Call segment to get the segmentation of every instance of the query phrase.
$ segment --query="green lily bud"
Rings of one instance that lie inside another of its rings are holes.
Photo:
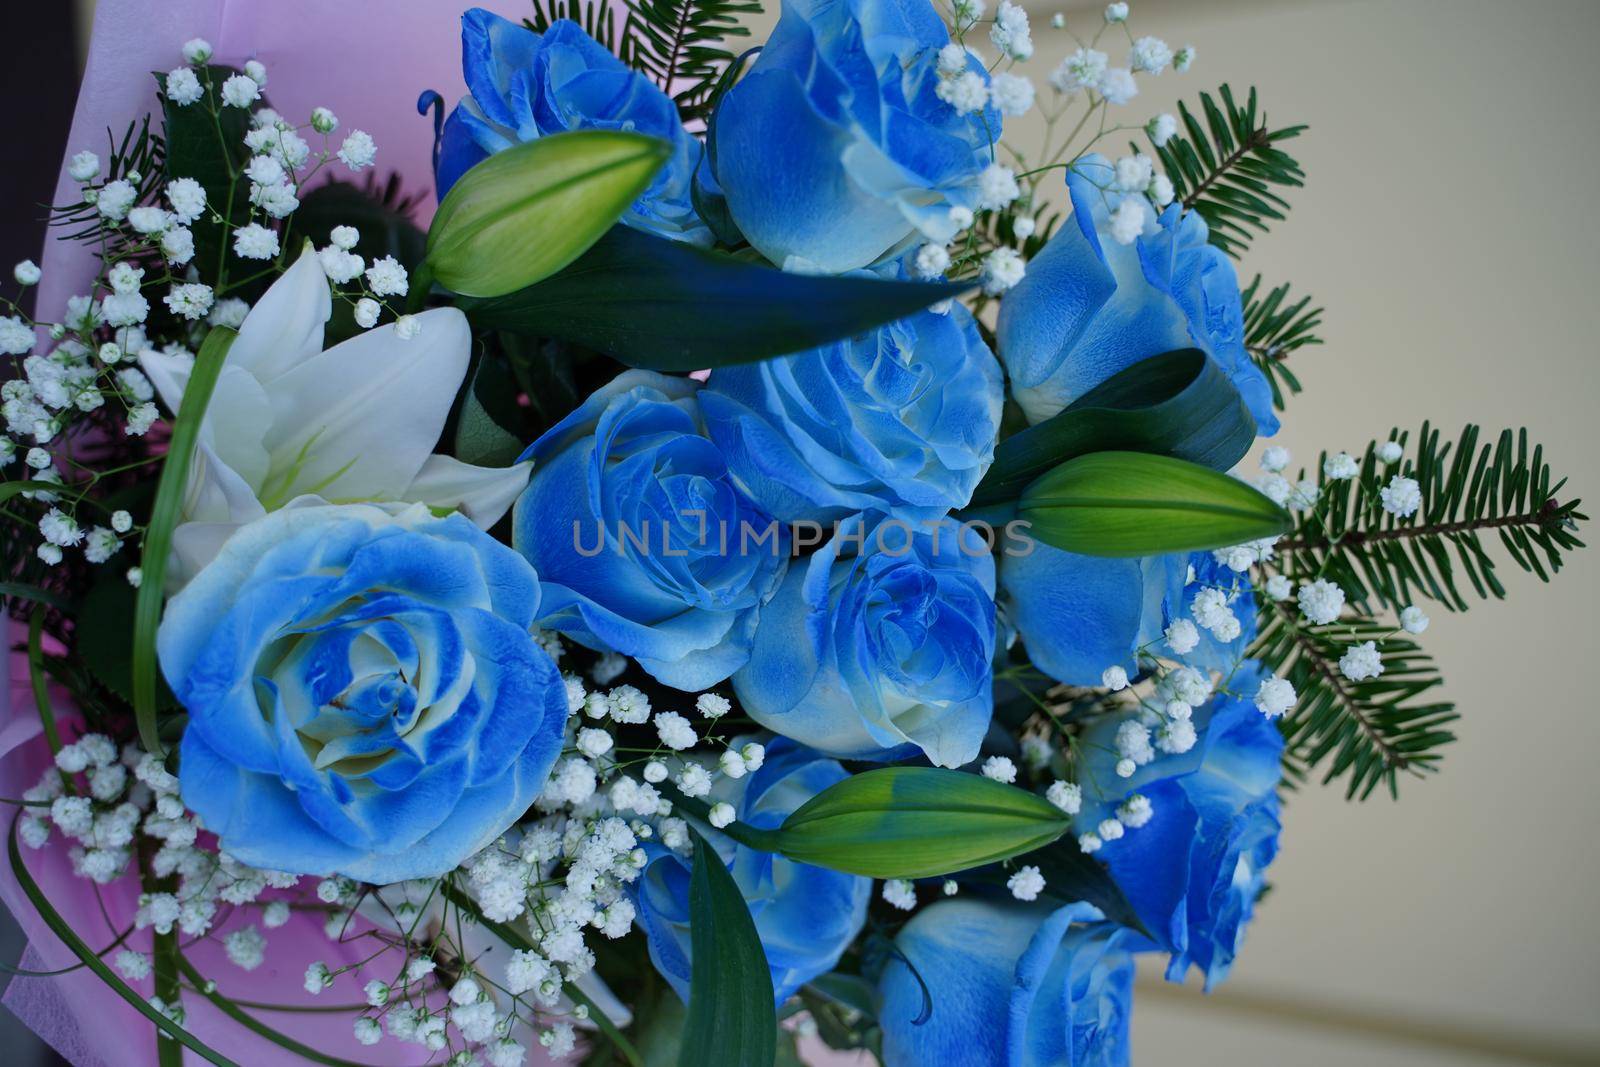
[[[605,233],[646,189],[670,154],[670,146],[658,139],[625,131],[585,130],[547,136],[501,151],[473,167],[452,186],[435,216],[428,235],[426,265],[432,279],[453,292],[472,297],[496,297],[530,286],[567,266]]]

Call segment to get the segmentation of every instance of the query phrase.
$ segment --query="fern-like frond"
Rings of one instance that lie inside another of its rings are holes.
[[[1271,387],[1275,408],[1283,409],[1286,396],[1301,393],[1302,387],[1297,375],[1286,361],[1298,349],[1324,343],[1314,332],[1321,323],[1323,308],[1312,305],[1311,297],[1305,294],[1292,302],[1289,297],[1291,287],[1287,284],[1281,285],[1264,294],[1260,294],[1261,276],[1257,275],[1241,294],[1244,309],[1246,347],[1252,359],[1266,376]]]
[[[611,6],[603,0],[532,0],[533,16],[523,21],[529,28],[540,34],[545,33],[555,21],[564,19],[576,23],[591,37],[614,54],[627,61],[627,56],[619,52],[620,39],[617,34],[615,15]]]
[[[1541,445],[1530,446],[1527,430],[1503,431],[1493,445],[1480,442],[1479,428],[1468,424],[1455,442],[1442,442],[1440,433],[1425,422],[1410,453],[1398,463],[1385,464],[1377,457],[1378,442],[1368,445],[1357,478],[1332,482],[1319,475],[1323,504],[1300,517],[1295,532],[1277,547],[1292,574],[1318,574],[1341,585],[1353,602],[1374,601],[1397,611],[1420,595],[1462,611],[1468,607],[1459,582],[1462,574],[1479,598],[1505,596],[1495,557],[1484,542],[1491,533],[1514,564],[1546,581],[1564,564],[1563,554],[1582,546],[1576,526],[1586,518],[1577,499],[1559,499],[1566,480],[1554,480]],[[1380,490],[1398,475],[1413,478],[1420,488],[1421,504],[1414,514],[1400,519],[1383,509]],[[1406,447],[1409,435],[1396,431],[1390,438]]]
[[[1210,226],[1210,241],[1234,257],[1245,251],[1256,232],[1265,232],[1270,221],[1281,220],[1290,206],[1275,189],[1304,185],[1304,170],[1279,145],[1298,136],[1307,128],[1302,125],[1271,130],[1259,108],[1254,87],[1242,107],[1235,102],[1230,86],[1224,85],[1217,91],[1222,103],[1220,108],[1209,92],[1200,95],[1200,109],[1204,124],[1186,104],[1178,105],[1183,132],[1155,149],[1183,207],[1197,211]]]
[[[162,137],[151,129],[152,116],[146,115],[142,120],[130,123],[120,140],[108,128],[109,152],[101,178],[106,182],[122,179],[130,180],[137,190],[136,204],[145,202],[162,177],[166,146]],[[72,228],[63,236],[70,240],[97,240],[101,235],[101,220],[96,206],[80,199],[77,203],[51,207],[48,225]]]
[[[1286,741],[1285,762],[1290,779],[1301,779],[1320,768],[1324,784],[1348,776],[1347,797],[1365,799],[1382,783],[1396,797],[1401,773],[1417,776],[1437,768],[1441,748],[1455,737],[1446,727],[1458,717],[1452,703],[1430,699],[1442,679],[1431,658],[1403,634],[1394,635],[1392,627],[1364,614],[1323,626],[1310,626],[1289,602],[1273,602],[1263,615],[1261,631],[1249,655],[1269,664],[1295,687],[1298,701],[1280,723]],[[1348,646],[1372,640],[1381,651],[1384,670],[1378,677],[1354,682],[1340,672],[1338,662]]]
[[[741,18],[761,11],[760,0],[626,0],[629,11],[623,30],[620,54],[625,61],[657,82],[673,99],[685,123],[704,121],[708,117],[722,73],[735,62],[737,56],[723,45],[729,39],[750,35]]]

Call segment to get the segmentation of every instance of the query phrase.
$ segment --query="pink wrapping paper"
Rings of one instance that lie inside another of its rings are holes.
[[[452,105],[461,94],[459,15],[466,4],[443,0],[100,0],[67,154],[86,148],[107,156],[106,129],[119,133],[132,121],[159,108],[151,73],[179,67],[183,42],[201,36],[214,45],[216,61],[235,65],[257,58],[269,68],[269,102],[284,116],[303,122],[315,106],[328,106],[341,118],[339,136],[359,127],[378,142],[377,173],[399,172],[408,191],[431,191],[432,122],[415,111],[420,91],[437,88]],[[156,1062],[154,1027],[87,970],[53,978],[14,978],[7,991],[5,1005],[78,1067],[142,1067]],[[316,999],[303,992],[304,968],[319,958],[331,967],[369,955],[375,948],[366,938],[335,946],[312,919],[297,915],[288,926],[269,932],[266,963],[249,973],[227,961],[219,936],[259,917],[259,908],[240,908],[206,940],[185,952],[200,971],[233,998],[278,1003],[356,1003],[360,983],[346,980]],[[35,783],[50,761],[27,685],[25,660],[0,654],[0,795],[14,797]],[[101,948],[115,938],[101,915],[93,884],[74,876],[58,837],[45,850],[23,850],[30,870],[48,897],[91,946]],[[387,1039],[374,1049],[356,1044],[349,1015],[261,1013],[264,1021],[325,1052],[360,1062],[401,1065],[428,1061],[426,1050]],[[226,1018],[197,994],[184,996],[189,1029],[209,1045],[242,1064],[271,1064],[298,1059]],[[59,317],[69,296],[84,291],[96,268],[90,246],[53,239],[43,251],[37,314],[47,320]],[[21,965],[38,971],[71,966],[77,959],[55,938],[28,902],[6,864],[0,864],[0,898],[24,928],[30,944]],[[101,891],[113,923],[129,923],[137,904],[137,880],[129,877]],[[483,5],[514,18],[526,13],[522,3],[491,0]],[[74,200],[76,186],[62,173],[54,202]],[[394,965],[380,958],[370,976],[388,978]],[[149,950],[148,930],[129,939],[132,947]],[[10,647],[21,637],[16,626],[3,622]],[[148,995],[149,980],[134,985]],[[544,1062],[533,1048],[530,1061]]]

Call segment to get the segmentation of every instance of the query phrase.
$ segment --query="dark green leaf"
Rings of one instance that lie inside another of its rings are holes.
[[[157,729],[158,698],[156,640],[164,596],[165,573],[173,532],[178,520],[205,411],[236,332],[224,327],[213,327],[201,345],[175,418],[150,521],[143,541],[141,564],[144,578],[135,600],[132,671],[133,704],[141,741],[146,750],[158,756],[166,754]]]
[[[185,106],[178,106],[164,96],[165,74],[155,76],[162,89],[165,148],[165,172],[169,180],[184,177],[194,178],[205,191],[208,211],[190,225],[195,247],[194,263],[213,270],[223,262],[227,229],[211,213],[224,217],[229,227],[244,225],[249,215],[249,180],[238,177],[251,154],[243,139],[249,128],[249,112],[223,104],[219,92],[227,78],[240,72],[234,68],[212,65],[196,71],[205,89],[205,98]]]
[[[823,867],[879,878],[931,877],[1005,859],[1040,847],[1066,833],[1071,820],[1042,797],[979,775],[938,768],[886,767],[861,772],[822,791],[791,814],[778,829],[775,848],[789,858]]]
[[[515,425],[517,384],[509,367],[500,359],[481,355],[463,397],[454,435],[454,455],[463,462],[477,465],[503,467],[514,463],[527,444],[507,427],[508,423]]]
[[[972,506],[985,506],[1013,499],[1033,480],[1063,461],[1091,452],[1114,450],[1144,452],[1175,457],[1218,470],[1228,470],[1243,457],[1255,437],[1255,422],[1238,391],[1217,364],[1198,349],[1189,348],[1158,355],[1129,366],[1086,393],[1055,416],[1000,442],[992,465],[974,493]]]
[[[133,645],[126,621],[134,614],[137,593],[120,570],[103,571],[84,599],[82,607],[76,616],[76,650],[89,669],[100,682],[122,699],[133,703],[132,665]],[[163,679],[157,678],[157,707],[163,711],[177,706],[177,701]]]
[[[608,354],[632,366],[682,372],[787,354],[863,333],[964,291],[959,285],[796,274],[617,226],[568,268],[541,283],[500,298],[459,302],[477,326],[573,341]]]
[[[1130,452],[1096,452],[1067,461],[1031,483],[1020,497],[1018,515],[1031,524],[1031,533],[1041,541],[1067,551],[1102,557],[1137,557],[1229,546],[1284,533],[1292,526],[1288,514],[1248,484],[1225,474],[1180,459]]]
[[[693,831],[694,859],[690,885],[691,992],[678,1067],[754,1067],[773,1063],[776,1055],[776,1016],[771,975],[756,927],[740,890],[715,850]]]

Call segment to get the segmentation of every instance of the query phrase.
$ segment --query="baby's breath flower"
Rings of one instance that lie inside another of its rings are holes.
[[[221,96],[225,105],[242,109],[247,108],[260,98],[260,86],[253,79],[243,74],[229,76],[222,85]]]
[[[203,86],[191,68],[181,67],[168,72],[165,82],[165,94],[169,100],[181,107],[186,107],[200,100],[204,94]]]
[[[377,146],[369,134],[360,130],[355,130],[345,138],[337,154],[339,159],[354,172],[373,165]]]
[[[1281,716],[1294,706],[1296,695],[1293,685],[1287,680],[1274,675],[1268,675],[1260,684],[1254,699],[1255,706],[1267,717],[1274,718]]]
[[[882,898],[892,906],[900,910],[908,911],[913,909],[916,905],[917,901],[914,885],[907,879],[889,879],[884,882],[881,891]]]
[[[1044,888],[1046,882],[1037,866],[1027,865],[1022,867],[1007,880],[1007,888],[1015,899],[1027,902],[1035,901]]]

